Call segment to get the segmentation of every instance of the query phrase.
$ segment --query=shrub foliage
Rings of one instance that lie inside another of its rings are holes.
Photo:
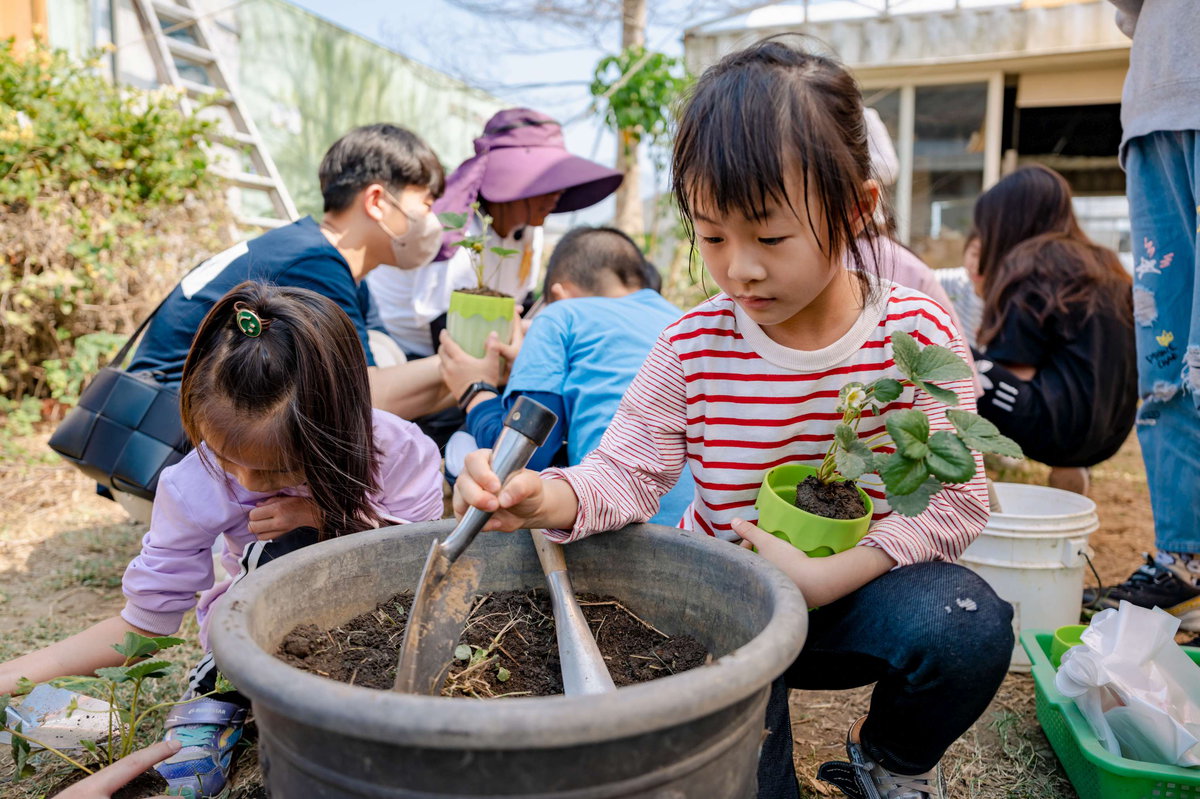
[[[105,78],[96,58],[81,62],[39,43],[18,52],[12,41],[0,42],[0,255],[3,261],[0,284],[0,411],[29,407],[29,399],[52,397],[71,405],[85,379],[115,351],[140,320],[189,267],[228,244],[234,228],[219,179],[209,172],[207,148],[215,134],[214,123],[199,113],[183,113],[174,90],[137,90],[112,84]]]

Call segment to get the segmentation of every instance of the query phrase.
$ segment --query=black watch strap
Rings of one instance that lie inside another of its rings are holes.
[[[459,408],[465,411],[468,405],[477,394],[483,391],[490,392],[498,396],[500,393],[498,388],[492,384],[482,381],[477,381],[469,386],[464,392],[458,400],[458,404]]]

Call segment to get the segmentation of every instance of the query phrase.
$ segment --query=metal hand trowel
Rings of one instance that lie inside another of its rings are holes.
[[[615,691],[616,687],[572,587],[562,546],[547,539],[541,530],[531,530],[533,541],[548,585],[555,624],[564,694],[568,696],[602,693]]]
[[[440,692],[481,580],[483,563],[474,558],[459,559],[490,517],[491,513],[471,507],[445,540],[433,542],[417,587],[401,647],[393,690],[402,692],[435,695]],[[492,452],[491,467],[503,485],[512,473],[522,470],[534,452],[542,445],[557,422],[557,415],[538,403],[522,395],[517,399],[504,422],[504,428]]]

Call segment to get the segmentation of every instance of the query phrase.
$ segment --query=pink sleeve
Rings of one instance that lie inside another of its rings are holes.
[[[575,467],[547,470],[541,474],[546,479],[564,479],[570,484],[578,498],[580,508],[572,531],[552,531],[549,537],[561,542],[571,541],[601,531],[617,529],[630,523],[646,521],[658,511],[660,498],[676,484],[685,462],[686,388],[682,366],[677,354],[664,337],[660,337],[628,389],[612,422],[597,448]]]
[[[875,522],[860,545],[877,547],[888,553],[899,566],[928,561],[956,561],[969,544],[977,537],[989,519],[989,504],[982,456],[975,453],[976,471],[972,479],[964,484],[945,487],[931,499],[929,506],[920,516],[910,517],[894,512]],[[915,396],[915,407],[927,415],[932,431],[954,429],[946,415],[947,406],[918,389]],[[929,325],[922,332],[935,343],[948,347],[961,357],[970,358],[966,346],[958,333],[951,340],[940,327]],[[958,394],[960,410],[975,411],[976,405],[972,379],[938,384]]]
[[[396,418],[390,420],[396,427],[389,427],[387,438],[377,443],[383,452],[379,478],[379,494],[373,498],[376,505],[388,516],[398,521],[409,522],[437,520],[443,516],[443,496],[440,457],[435,443],[422,433],[416,425]]]

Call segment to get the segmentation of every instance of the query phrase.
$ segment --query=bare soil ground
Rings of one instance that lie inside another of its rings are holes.
[[[0,659],[5,660],[59,639],[117,611],[123,606],[119,583],[125,566],[136,553],[145,527],[129,523],[120,507],[95,495],[92,485],[71,467],[46,457],[44,434],[23,442],[25,453],[9,451],[0,466]],[[952,796],[961,799],[1071,798],[1075,795],[1062,774],[1034,716],[1032,680],[1026,675],[1010,675],[984,717],[953,747],[944,762]],[[1097,570],[1106,583],[1121,581],[1138,562],[1139,553],[1152,548],[1152,526],[1141,458],[1132,438],[1115,458],[1094,470],[1091,495],[1099,505],[1101,529],[1092,539]],[[843,692],[794,692],[792,702],[796,766],[806,798],[838,795],[814,779],[817,764],[844,756],[841,742],[850,723],[868,707],[869,688]],[[27,799],[41,795],[69,772],[50,760],[42,761],[43,775],[11,784],[12,768],[6,753],[0,753],[0,796]],[[198,646],[190,644],[171,653],[180,667],[154,689],[165,700],[182,694],[186,670],[199,656]],[[240,761],[233,799],[261,796],[256,760],[250,750]],[[1015,472],[995,474],[998,480],[1044,482],[1046,470],[1034,463]],[[180,637],[195,638],[195,619],[189,615]],[[147,744],[160,732],[153,723],[142,733]]]

